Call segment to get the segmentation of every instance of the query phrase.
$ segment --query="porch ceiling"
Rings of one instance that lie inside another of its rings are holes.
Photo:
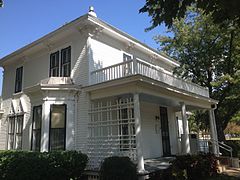
[[[162,82],[157,81],[142,75],[134,75],[106,82],[82,88],[89,93],[91,100],[97,99],[114,96],[118,96],[124,94],[135,93],[139,93],[143,99],[154,102],[158,102],[160,101],[168,106],[179,108],[179,102],[185,102],[189,109],[205,108],[206,109],[211,108],[211,104],[217,104],[217,101],[212,99],[179,89],[175,87],[170,86]]]

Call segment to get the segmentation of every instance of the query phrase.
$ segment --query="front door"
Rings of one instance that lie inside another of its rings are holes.
[[[167,108],[165,107],[160,107],[160,114],[161,128],[162,140],[163,156],[167,156],[171,155],[170,145],[169,132],[168,119]]]

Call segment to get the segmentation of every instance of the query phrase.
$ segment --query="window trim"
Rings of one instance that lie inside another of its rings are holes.
[[[64,112],[65,114],[64,119],[65,117],[64,121],[65,119],[64,126],[64,142],[63,151],[66,150],[66,131],[67,127],[66,129],[67,119],[67,104],[51,104],[50,107],[50,111],[49,126],[49,134],[48,139],[49,137],[48,144],[48,152],[52,151],[50,147],[51,143],[51,137],[50,139],[51,135],[51,128],[52,130],[51,126],[52,114],[52,110],[53,106],[64,106],[65,112]]]
[[[23,81],[23,66],[21,66],[16,69],[15,80],[15,86],[14,93],[18,93],[22,91]]]
[[[33,107],[32,120],[32,129],[31,144],[31,151],[33,151],[33,130],[34,124],[33,119],[34,121],[34,115],[35,109],[40,108],[41,108],[41,114],[42,112],[42,105],[37,105],[39,106],[35,106]],[[43,121],[42,117],[42,113],[41,115],[40,130],[40,145],[39,150],[34,150],[37,151],[41,151],[41,142],[42,136],[41,138],[42,134],[42,119]]]

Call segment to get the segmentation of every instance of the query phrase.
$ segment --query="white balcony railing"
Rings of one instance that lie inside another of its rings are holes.
[[[145,76],[164,83],[166,84],[177,88],[183,90],[203,96],[208,97],[209,97],[209,94],[208,89],[191,82],[186,81],[173,75],[165,73],[165,72],[153,65],[138,59],[135,59],[119,63],[111,66],[96,70],[91,72],[91,85],[100,83],[125,77],[138,74]]]

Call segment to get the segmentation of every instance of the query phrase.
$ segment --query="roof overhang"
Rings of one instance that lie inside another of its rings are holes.
[[[31,53],[39,52],[42,48],[43,49],[49,48],[49,44],[54,43],[61,35],[61,37],[66,36],[74,32],[77,32],[80,28],[82,29],[86,26],[101,27],[107,33],[115,37],[117,37],[123,41],[127,43],[131,43],[133,44],[142,51],[143,51],[155,57],[159,60],[170,65],[170,66],[175,67],[180,66],[180,63],[169,57],[165,55],[160,53],[156,50],[139,41],[126,33],[116,28],[97,18],[88,14],[86,14],[59,28],[52,32],[33,42],[4,57],[0,60],[0,66],[3,66],[2,67],[8,63],[14,62],[18,59],[23,59]]]

